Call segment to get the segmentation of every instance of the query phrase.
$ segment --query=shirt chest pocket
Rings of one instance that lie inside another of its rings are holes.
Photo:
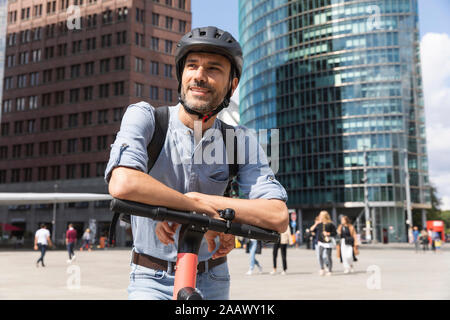
[[[227,165],[203,165],[200,171],[198,184],[199,188],[199,192],[207,194],[216,195],[223,195],[224,192],[228,184],[228,169]]]

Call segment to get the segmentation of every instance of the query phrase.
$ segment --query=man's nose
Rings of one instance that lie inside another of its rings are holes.
[[[198,67],[194,75],[194,79],[199,82],[201,81],[205,82],[207,81],[207,77],[205,69],[201,66],[199,67]]]

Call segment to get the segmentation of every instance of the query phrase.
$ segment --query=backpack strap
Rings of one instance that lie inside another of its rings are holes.
[[[155,108],[154,117],[155,115],[155,129],[151,140],[147,147],[148,160],[147,167],[147,173],[151,170],[159,156],[164,145],[167,133],[169,121],[169,111],[167,106]],[[130,215],[126,214],[122,214],[115,212],[112,219],[109,231],[109,242],[111,245],[114,238],[116,226],[119,219],[127,223],[131,224],[131,219]]]
[[[153,136],[147,148],[148,160],[147,169],[147,173],[151,170],[159,156],[164,145],[167,133],[169,121],[169,111],[167,106],[155,108],[154,117],[155,115],[155,128]]]
[[[238,142],[235,134],[234,137],[233,144],[227,143],[227,137],[226,133],[227,129],[233,130],[235,133],[235,128],[232,126],[227,124],[219,119],[221,126],[221,131],[224,143],[226,148],[227,158],[229,161],[233,157],[233,162],[228,164],[229,168],[229,172],[228,183],[227,187],[224,193],[224,196],[231,197],[232,187],[237,187],[237,183],[233,183],[238,174],[239,168],[237,150]]]

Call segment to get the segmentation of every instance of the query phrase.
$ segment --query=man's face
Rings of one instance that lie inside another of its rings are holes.
[[[222,102],[230,88],[230,78],[231,64],[228,59],[221,55],[209,53],[191,53],[187,55],[183,71],[182,78],[181,96],[185,104],[192,109],[203,114],[207,113],[213,110]],[[237,82],[236,78],[233,82]]]

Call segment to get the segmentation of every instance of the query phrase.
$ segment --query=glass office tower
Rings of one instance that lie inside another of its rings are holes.
[[[430,207],[424,113],[419,50],[417,0],[373,0],[369,1],[319,0],[239,0],[240,39],[244,53],[244,72],[241,80],[240,101],[241,124],[256,129],[280,128],[280,165],[277,177],[288,191],[288,207],[301,211],[303,229],[311,224],[321,208],[329,210],[335,220],[342,214],[349,215],[353,220],[364,221],[364,209],[367,198],[376,240],[406,241],[406,175],[409,174],[410,194],[413,209],[424,209]]]

